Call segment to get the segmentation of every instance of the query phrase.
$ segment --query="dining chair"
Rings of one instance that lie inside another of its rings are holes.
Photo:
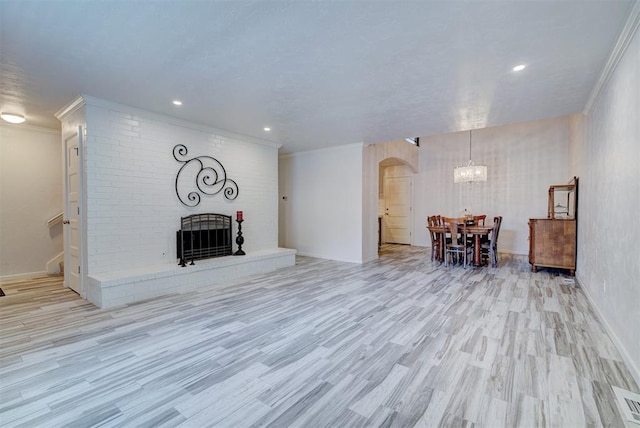
[[[440,257],[441,249],[441,241],[440,237],[441,233],[437,233],[430,228],[439,226],[438,222],[440,216],[433,215],[428,217],[428,226],[431,239],[432,252],[431,253],[431,261],[437,260],[441,262],[441,255]]]
[[[482,215],[476,215],[472,216],[474,226],[484,226],[485,224],[485,220],[487,216],[486,214]],[[467,235],[467,241],[468,245],[470,245],[474,244],[474,239],[473,235],[469,235],[468,237]],[[482,235],[481,237],[481,241],[484,242],[488,242],[488,236],[486,235]]]
[[[439,234],[438,238],[440,243],[440,248],[442,249],[440,253],[441,257],[441,262],[445,262],[446,266],[446,246],[452,242],[451,231],[446,231],[449,222],[453,220],[447,217],[438,215],[436,219],[438,226],[442,227],[444,232]]]
[[[452,261],[455,259],[459,262],[461,255],[462,257],[463,267],[466,268],[468,258],[472,255],[473,247],[468,245],[466,237],[467,235],[465,219],[463,218],[451,218],[443,217],[442,220],[444,224],[449,226],[451,235],[450,241],[443,240],[444,256],[445,267],[449,265],[449,255]]]
[[[485,259],[490,258],[492,267],[497,267],[498,259],[498,253],[497,249],[499,233],[501,225],[502,220],[502,216],[495,216],[494,219],[494,223],[493,228],[491,232],[491,236],[490,241],[481,243],[481,255],[484,261]]]
[[[477,225],[484,226],[485,224],[485,220],[487,216],[486,214],[484,215],[473,216],[474,225],[479,226]]]

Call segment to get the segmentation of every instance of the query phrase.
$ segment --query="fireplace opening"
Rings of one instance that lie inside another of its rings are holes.
[[[196,214],[181,218],[181,229],[177,231],[177,255],[180,261],[180,266],[185,266],[188,261],[193,265],[195,260],[232,255],[232,245],[231,216],[207,213],[208,214]]]

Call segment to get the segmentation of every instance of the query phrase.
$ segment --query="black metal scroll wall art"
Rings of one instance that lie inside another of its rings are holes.
[[[173,149],[173,155],[176,160],[183,164],[177,173],[175,182],[176,194],[181,203],[190,207],[196,207],[200,202],[201,198],[200,194],[209,195],[214,195],[223,192],[225,198],[229,200],[233,200],[237,198],[239,190],[236,182],[227,177],[226,171],[222,164],[214,158],[209,156],[200,156],[189,159],[187,156],[188,150],[186,146],[182,144],[178,144]],[[195,189],[188,191],[183,191],[185,180],[191,180],[195,181]]]

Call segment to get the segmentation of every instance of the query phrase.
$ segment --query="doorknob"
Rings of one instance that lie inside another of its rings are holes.
[[[70,221],[68,220],[63,220],[63,224],[70,224]]]

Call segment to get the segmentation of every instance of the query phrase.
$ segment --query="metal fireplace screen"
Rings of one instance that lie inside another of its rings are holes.
[[[232,245],[231,216],[216,214],[196,214],[181,218],[181,228],[177,233],[177,253],[181,266],[185,266],[189,260],[193,265],[195,260],[232,255]]]

